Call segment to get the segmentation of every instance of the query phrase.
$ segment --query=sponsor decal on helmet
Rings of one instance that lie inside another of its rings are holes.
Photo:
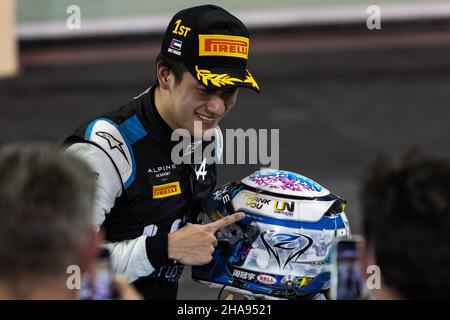
[[[297,289],[298,288],[302,288],[309,284],[313,279],[312,277],[302,277],[304,278],[299,278],[296,284]]]
[[[274,213],[292,217],[294,213],[295,205],[295,204],[293,201],[289,202],[285,201],[281,201],[275,200],[274,203]]]
[[[268,285],[272,285],[276,283],[277,281],[275,277],[269,275],[261,274],[257,276],[257,279],[260,283]]]
[[[213,192],[213,200],[216,201],[222,201],[224,204],[230,201],[230,196],[228,193],[231,187],[229,184],[228,184],[220,188]]]
[[[252,208],[260,209],[264,206],[262,205],[268,205],[271,201],[272,200],[260,197],[247,194],[245,194],[245,206]]]
[[[256,274],[249,272],[237,269],[236,268],[233,272],[233,276],[240,279],[244,280],[248,280],[251,281],[255,279],[256,278]]]

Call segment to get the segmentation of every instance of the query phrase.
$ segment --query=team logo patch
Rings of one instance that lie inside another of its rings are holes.
[[[179,181],[168,183],[166,184],[153,186],[153,198],[156,199],[168,197],[176,195],[181,194],[181,190]]]
[[[122,146],[124,144],[123,143],[115,138],[110,133],[106,132],[98,131],[100,132],[96,132],[96,135],[106,140],[108,143],[111,150],[116,149],[124,156],[125,160],[129,163],[128,159],[124,150]]]
[[[245,37],[224,35],[205,35],[199,34],[199,56],[226,56],[231,57],[248,59],[249,39]]]
[[[168,47],[168,52],[178,55],[181,55],[182,42],[183,41],[173,38],[172,39],[169,49]]]
[[[176,165],[172,163],[172,164],[163,165],[157,166],[150,168],[146,169],[149,174],[153,174],[155,178],[162,178],[167,177],[171,175],[172,171],[176,169]]]
[[[132,149],[129,148],[125,139],[121,132],[121,128],[110,120],[103,118],[94,120],[90,123],[85,133],[84,138],[98,145],[106,152],[116,166],[122,181],[126,189],[131,184],[134,179],[134,174],[135,166]]]

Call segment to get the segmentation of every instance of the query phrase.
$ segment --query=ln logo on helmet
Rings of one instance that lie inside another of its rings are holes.
[[[268,275],[262,275],[262,274],[257,276],[257,280],[261,283],[268,285],[272,285],[276,283],[276,278],[272,276]]]
[[[275,200],[274,203],[274,213],[281,214],[288,216],[293,216],[294,208],[294,202],[290,202],[290,205],[289,203],[285,201],[281,201]]]

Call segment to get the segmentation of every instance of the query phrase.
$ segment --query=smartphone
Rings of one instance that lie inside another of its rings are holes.
[[[111,268],[110,255],[109,251],[105,248],[101,248],[92,268],[83,275],[80,295],[79,300],[110,300],[114,298],[114,293],[112,279],[113,281],[113,276]]]
[[[360,260],[359,250],[361,243],[361,238],[357,236],[353,236],[352,239],[344,238],[337,238],[335,243],[333,261],[331,273],[331,300],[359,300],[364,299],[365,295],[364,287],[364,280]]]

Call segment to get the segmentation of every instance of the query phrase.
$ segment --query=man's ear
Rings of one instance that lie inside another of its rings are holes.
[[[80,253],[80,268],[82,272],[86,271],[93,265],[95,260],[98,255],[101,242],[104,238],[103,230],[97,231],[92,229],[87,236],[87,240],[85,244]]]
[[[358,250],[359,254],[359,258],[361,265],[361,269],[363,274],[366,279],[367,276],[367,271],[369,266],[375,264],[374,258],[373,251],[370,245],[367,241],[366,239],[362,239],[359,243],[359,247]]]
[[[163,66],[161,62],[158,62],[156,68],[156,74],[158,81],[159,85],[161,88],[162,89],[167,90],[170,88],[169,84],[170,76],[170,72],[167,68]]]

